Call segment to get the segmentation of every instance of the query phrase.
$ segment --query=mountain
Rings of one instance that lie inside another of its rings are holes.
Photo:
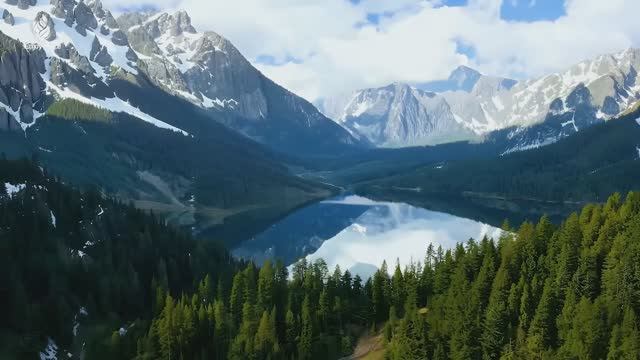
[[[394,199],[417,202],[441,195],[490,201],[499,200],[521,200],[532,201],[535,206],[551,203],[602,201],[615,192],[635,191],[640,172],[640,111],[636,110],[613,120],[591,126],[548,146],[511,153],[500,156],[446,161],[435,161],[384,177],[368,181],[358,185],[359,191],[371,196],[376,194],[384,196],[394,193]]]
[[[387,147],[394,147],[435,143],[450,140],[456,137],[464,138],[474,135],[456,121],[447,102],[441,96],[399,83],[395,83],[382,88],[362,90],[353,94],[351,100],[347,102],[342,113],[329,114],[340,124],[357,136],[362,136],[375,145]]]
[[[640,98],[640,81],[637,70],[640,66],[640,49],[628,49],[618,53],[598,56],[597,58],[579,63],[561,72],[551,74],[537,79],[517,82],[507,79],[483,75],[468,67],[460,67],[453,71],[448,80],[415,85],[417,89],[435,92],[432,98],[447,104],[448,109],[441,121],[465,130],[451,135],[450,127],[434,128],[429,132],[406,135],[400,131],[386,135],[391,139],[401,139],[393,142],[392,146],[410,146],[416,144],[416,137],[427,143],[432,143],[434,138],[440,141],[454,141],[462,138],[475,139],[479,138],[509,143],[503,148],[505,153],[546,145],[594,124],[608,120],[623,113]],[[372,110],[369,102],[358,94],[365,93],[384,93],[386,88],[360,90],[346,100],[323,101],[323,104],[346,104],[342,108],[335,106],[321,108],[325,113],[358,135],[358,129],[348,123],[357,124],[367,118]],[[414,105],[410,102],[397,104],[401,109],[378,115],[380,124],[397,122],[391,115],[403,112],[404,108],[411,109]],[[412,123],[433,123],[430,116],[417,116]],[[388,141],[373,141],[380,146],[388,146]],[[364,132],[362,136],[368,137],[370,133]]]
[[[258,141],[284,152],[303,153],[338,152],[359,143],[345,131],[317,111],[313,105],[276,84],[254,68],[228,40],[213,32],[198,33],[192,25],[187,12],[178,12],[174,14],[160,13],[134,13],[122,15],[117,20],[128,39],[131,47],[144,62],[144,71],[155,85],[174,95],[179,96],[212,113],[225,125]]]
[[[475,119],[470,123],[464,119],[474,119],[474,111],[483,111],[472,101],[480,96],[487,96],[509,88],[515,84],[514,80],[485,76],[470,68],[462,66],[454,70],[447,80],[421,84],[414,86],[402,83],[396,83],[380,88],[364,89],[349,95],[330,97],[321,101],[319,107],[325,114],[357,136],[363,137],[378,147],[400,147],[437,144],[460,140],[479,139],[480,132],[473,126]],[[438,92],[445,91],[446,97]]]
[[[478,83],[478,82],[491,83],[498,83],[505,88],[510,88],[517,83],[515,80],[495,77],[489,77],[480,73],[476,70],[466,66],[460,66],[452,71],[448,79],[416,84],[416,87],[423,90],[438,93],[450,91],[459,91],[472,92]],[[480,88],[484,87],[486,85],[481,85]]]
[[[318,113],[313,106],[266,79],[248,64],[226,40],[213,34],[198,35],[185,13],[154,15],[148,24],[163,35],[162,40],[193,39],[193,48],[187,60],[193,64],[177,70],[165,55],[151,53],[157,43],[146,31],[136,31],[125,24],[127,17],[117,19],[97,1],[54,0],[51,4],[41,1],[23,0],[2,4],[3,19],[0,23],[0,151],[10,158],[34,157],[57,176],[80,187],[96,187],[121,199],[168,216],[170,220],[198,231],[232,227],[238,232],[219,234],[221,239],[246,237],[292,209],[308,202],[331,194],[331,188],[295,177],[283,162],[284,157],[273,150],[292,151],[302,154],[350,149],[352,137],[342,128]],[[207,71],[213,105],[199,103],[185,91],[205,90],[196,73]],[[261,126],[246,127],[253,140],[227,126],[250,122]],[[265,116],[253,122],[246,119],[253,109],[261,109]],[[162,78],[159,65],[169,73],[176,69],[175,77]],[[242,222],[251,218],[250,227]],[[159,40],[165,50],[169,45]]]
[[[311,104],[274,83],[252,66],[228,40],[213,32],[198,33],[186,12],[145,14],[135,13],[122,15],[117,19],[98,1],[53,0],[50,4],[42,0],[26,0],[6,3],[0,10],[4,14],[0,29],[8,46],[12,39],[21,43],[25,50],[6,63],[3,75],[4,94],[0,95],[3,111],[0,117],[14,119],[3,121],[3,127],[13,129],[29,127],[55,99],[74,98],[95,106],[128,113],[157,126],[196,136],[201,135],[201,131],[194,129],[190,121],[174,114],[157,111],[158,104],[151,101],[147,91],[159,90],[178,96],[198,107],[211,118],[278,151],[300,154],[345,151],[359,143],[344,130],[318,112]],[[11,85],[27,86],[30,90],[23,94]],[[19,74],[18,63],[26,69]],[[28,60],[29,64],[19,63]]]

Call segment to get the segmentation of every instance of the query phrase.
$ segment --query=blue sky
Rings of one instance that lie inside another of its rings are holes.
[[[508,21],[514,21],[529,22],[545,20],[552,21],[566,14],[564,1],[559,0],[504,0],[500,10],[501,18]],[[367,22],[374,24],[378,24],[381,18],[393,16],[393,12],[387,12],[385,13],[371,13],[367,14]],[[468,6],[468,0],[443,0],[440,6],[459,7]],[[362,0],[345,0],[357,5]]]
[[[513,21],[523,21],[527,22],[543,20],[555,20],[566,14],[564,2],[559,0],[507,0],[503,2],[501,9],[501,17],[506,20]]]

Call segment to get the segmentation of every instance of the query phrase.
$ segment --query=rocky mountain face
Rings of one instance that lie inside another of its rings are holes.
[[[0,22],[0,31],[3,36],[3,56],[12,57],[1,65],[16,73],[2,78],[4,91],[26,86],[31,90],[23,95],[7,94],[7,99],[0,97],[1,106],[5,111],[0,117],[12,119],[3,122],[3,127],[13,129],[23,128],[45,112],[48,104],[63,98],[73,98],[92,105],[115,111],[123,111],[155,125],[195,136],[200,134],[185,120],[157,112],[145,92],[161,91],[180,98],[208,114],[213,119],[241,133],[280,151],[299,154],[346,150],[359,143],[349,133],[318,112],[312,105],[269,80],[253,67],[229,41],[214,32],[197,33],[187,12],[168,13],[129,13],[116,18],[97,0],[17,0],[7,2],[0,9],[4,21]]]
[[[485,76],[470,68],[462,66],[455,69],[446,80],[413,85],[396,83],[380,88],[365,89],[346,96],[338,96],[322,100],[318,105],[322,112],[343,126],[356,136],[365,138],[377,146],[384,147],[400,147],[422,145],[432,145],[460,140],[479,139],[483,133],[477,129],[479,121],[487,121],[476,114],[482,114],[482,109],[475,99],[490,96],[509,89],[516,83],[512,80],[496,77]]]
[[[355,93],[347,103],[342,113],[329,114],[339,123],[356,136],[362,136],[377,146],[390,147],[397,147],[442,142],[456,137],[465,138],[474,134],[456,121],[448,103],[442,97],[430,92],[423,91],[405,84],[395,83],[383,88],[375,89],[368,89]]]
[[[441,120],[452,125],[435,128],[430,132],[407,135],[401,131],[385,135],[394,142],[382,138],[371,139],[380,146],[409,146],[421,142],[434,144],[433,138],[442,143],[466,138],[470,139],[479,138],[505,142],[505,152],[509,152],[532,148],[552,143],[587,126],[610,119],[622,113],[640,99],[640,85],[637,70],[640,66],[640,49],[628,49],[619,53],[600,56],[592,60],[582,62],[562,72],[551,74],[538,79],[518,82],[508,79],[483,75],[467,67],[458,67],[447,80],[415,85],[414,91],[420,89],[435,92],[432,98],[447,104],[448,110]],[[384,93],[386,88],[366,89],[341,99],[324,100],[321,107],[322,111],[353,132],[369,138],[371,133],[359,131],[352,125],[364,121],[373,113],[377,114],[380,124],[397,122],[390,112],[382,114],[359,94]],[[433,123],[433,116],[418,116],[414,123]],[[413,104],[407,103],[397,105],[411,110]],[[452,134],[450,129],[464,129]]]
[[[311,104],[274,83],[254,68],[228,40],[213,32],[198,33],[192,25],[187,13],[180,12],[173,14],[125,14],[117,19],[126,34],[131,46],[141,57],[144,64],[143,70],[155,85],[200,107],[215,114],[225,113],[218,118],[226,125],[258,141],[272,146],[279,150],[298,152],[331,151],[360,143],[345,131],[317,111]]]
[[[35,115],[46,106],[45,85],[40,74],[45,72],[45,52],[38,49],[28,51],[20,42],[10,38],[0,33],[0,130],[24,130],[33,124]]]

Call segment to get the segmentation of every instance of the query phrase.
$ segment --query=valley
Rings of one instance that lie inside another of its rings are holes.
[[[361,12],[357,20],[336,29],[320,21],[324,4],[261,4],[221,18],[211,10],[193,13],[160,4],[119,4],[97,0],[6,0],[0,7],[0,304],[6,313],[0,325],[0,359],[260,360],[377,358],[418,360],[557,359],[636,359],[640,353],[640,95],[640,51],[630,36],[613,37],[604,48],[612,51],[574,62],[574,56],[544,54],[544,63],[530,69],[523,65],[530,55],[511,48],[500,49],[501,69],[488,55],[496,50],[449,33],[444,44],[415,43],[407,54],[397,53],[402,41],[392,40],[393,24],[415,13],[434,11],[449,19],[471,10],[465,26],[485,25],[503,9],[487,13],[488,2],[452,5],[445,1],[380,12],[367,1],[342,1],[339,19]],[[304,43],[288,29],[302,19],[316,27]],[[346,43],[355,41],[369,49],[354,57]],[[292,11],[273,20],[267,14],[283,7]],[[524,23],[499,19],[500,26],[525,28]],[[274,20],[283,31],[265,41]],[[560,20],[531,22],[542,27],[566,23]],[[327,27],[336,38],[314,38]],[[382,43],[362,41],[388,35]],[[308,19],[308,6],[320,17]],[[341,38],[346,27],[357,33]],[[196,6],[180,0],[171,6]],[[583,2],[564,6],[571,12]],[[390,65],[401,58],[407,67]],[[218,26],[230,36],[213,31]]]

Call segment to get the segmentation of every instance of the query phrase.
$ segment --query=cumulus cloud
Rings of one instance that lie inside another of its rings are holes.
[[[381,86],[394,81],[417,82],[445,78],[454,67],[462,64],[472,66],[486,73],[519,78],[534,77],[569,66],[583,59],[637,45],[640,41],[640,31],[635,14],[640,13],[640,0],[565,0],[566,14],[553,21],[517,22],[503,20],[499,13],[504,0],[469,0],[467,5],[460,7],[444,7],[441,0],[233,0],[157,0],[152,3],[163,8],[182,8],[188,10],[199,30],[214,30],[228,38],[263,72],[284,86],[312,101],[325,96],[365,87]],[[107,5],[130,7],[132,1],[104,0]],[[459,52],[460,41],[474,50],[472,58]],[[376,23],[367,22],[369,14],[378,14]],[[255,61],[266,56],[273,60],[272,64]]]

